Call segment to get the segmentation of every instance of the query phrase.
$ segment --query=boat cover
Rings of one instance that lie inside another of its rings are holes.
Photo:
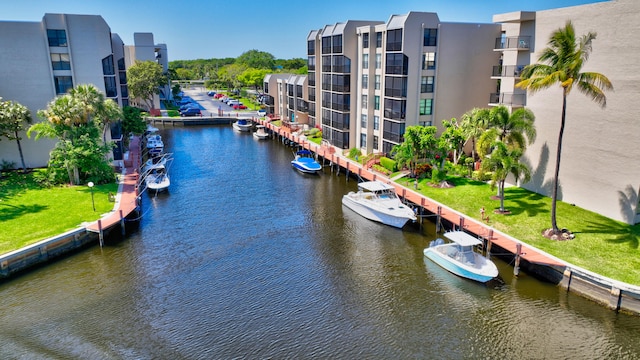
[[[456,243],[462,246],[473,246],[483,244],[480,240],[468,234],[463,231],[452,231],[444,234],[444,236]]]
[[[366,181],[368,182],[363,182],[358,184],[359,187],[365,190],[367,190],[372,192],[376,192],[386,190],[392,190],[396,189],[392,186],[379,181]]]

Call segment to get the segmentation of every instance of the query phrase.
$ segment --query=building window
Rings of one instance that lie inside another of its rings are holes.
[[[433,93],[434,89],[434,76],[422,76],[421,79],[421,93]]]
[[[366,130],[367,126],[367,116],[366,114],[362,114],[361,117],[361,128],[365,128]]]
[[[362,100],[362,109],[367,109],[368,105],[368,96],[366,95],[362,95],[361,102]]]
[[[376,54],[375,59],[375,69],[381,69],[381,54]]]
[[[385,98],[384,109],[384,117],[389,119],[400,120],[405,120],[406,116],[406,100],[398,100],[387,98]]]
[[[329,36],[322,38],[322,54],[330,54],[331,52],[331,37]]]
[[[362,36],[363,44],[363,48],[369,48],[369,33],[363,33]]]
[[[375,75],[375,89],[378,90],[381,88],[381,76],[379,75]]]
[[[52,64],[52,69],[55,70],[71,70],[70,65],[70,59],[69,54],[62,54],[52,53],[51,55],[50,53]]]
[[[387,53],[386,60],[386,64],[385,71],[387,74],[406,75],[408,74],[408,57],[402,53]]]
[[[363,54],[362,64],[362,68],[364,69],[368,69],[369,63],[369,55],[367,54]]]
[[[379,130],[379,126],[380,120],[379,116],[376,115],[375,114],[373,119],[374,121],[374,130]]]
[[[436,66],[435,59],[435,53],[433,52],[429,52],[424,54],[423,53],[422,69],[424,70],[428,70],[435,69],[435,64]]]
[[[316,60],[315,56],[309,56],[308,59],[308,70],[315,70],[316,66]]]
[[[64,94],[68,92],[68,90],[72,89],[73,87],[72,77],[70,76],[56,76],[55,78],[54,76],[54,81],[56,90],[56,94]]]
[[[332,49],[333,53],[342,53],[342,35],[336,35],[332,36]]]
[[[121,91],[121,95],[123,98],[127,98],[129,97],[128,92],[128,87],[126,86],[122,86],[120,87]]]
[[[373,148],[374,150],[378,150],[378,144],[379,140],[378,136],[374,135],[373,138]]]
[[[384,95],[390,97],[407,97],[407,77],[387,76],[385,79],[385,90]]]
[[[381,48],[382,46],[382,32],[376,32],[376,48]]]
[[[376,96],[378,95],[374,96],[374,108],[375,110],[379,110],[380,108],[380,96]]]
[[[49,46],[52,47],[56,46],[59,47],[66,47],[67,45],[67,41],[66,32],[65,30],[47,29],[47,34]]]
[[[367,74],[363,74],[362,77],[362,89],[367,89],[368,87],[368,76]]]
[[[423,46],[437,46],[437,29],[433,28],[434,29],[430,29],[426,28],[428,29],[424,29],[424,33]]]
[[[114,66],[113,57],[114,56],[110,55],[102,59],[103,75],[115,75],[115,70]]]
[[[106,97],[111,98],[117,97],[117,90],[116,81],[115,77],[110,76],[108,77],[104,77],[105,89]]]
[[[307,55],[315,55],[315,40],[310,40],[306,43],[308,43],[308,50]]]
[[[366,148],[366,134],[359,134],[361,135],[360,138],[360,147],[362,148]]]
[[[394,29],[396,30],[391,30],[387,31],[386,50],[389,51],[401,51],[402,49],[402,29]]]
[[[420,99],[419,115],[432,115],[432,105],[433,99]]]

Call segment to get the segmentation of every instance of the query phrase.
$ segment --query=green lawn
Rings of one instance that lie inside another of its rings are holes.
[[[118,187],[117,183],[94,186],[93,190],[96,212],[93,211],[91,192],[88,186],[60,186],[48,188],[42,188],[34,182],[32,174],[24,175],[16,173],[5,173],[0,180],[0,253],[8,252],[78,227],[82,223],[97,220],[101,215],[113,209],[114,203],[109,201],[109,192],[116,194]]]
[[[428,185],[428,180],[419,181],[418,191],[431,198],[480,221],[480,208],[484,206],[490,218],[490,223],[494,228],[570,263],[611,278],[636,285],[640,285],[640,251],[639,247],[640,225],[631,226],[566,203],[557,202],[557,221],[559,227],[568,229],[576,235],[575,239],[566,241],[554,241],[544,238],[540,233],[551,225],[550,218],[551,199],[518,187],[505,188],[505,208],[511,211],[511,215],[500,215],[492,212],[500,207],[500,200],[490,199],[496,192],[488,184],[463,178],[449,178],[456,186],[452,188],[433,188]],[[401,178],[397,181],[411,189],[415,188],[412,179]]]

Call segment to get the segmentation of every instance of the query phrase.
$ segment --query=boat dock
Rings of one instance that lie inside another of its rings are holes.
[[[98,233],[101,247],[104,242],[104,232],[119,224],[124,236],[125,228],[125,220],[128,216],[136,211],[138,207],[138,187],[139,171],[141,164],[141,142],[140,137],[135,136],[130,139],[128,157],[124,161],[124,172],[122,180],[115,199],[115,203],[113,211],[109,214],[94,222],[85,227],[87,231]]]
[[[319,145],[308,140],[285,127],[278,127],[265,120],[255,120],[273,133],[290,141],[305,149],[309,150],[336,166],[346,172],[347,176],[351,174],[363,179],[371,181],[382,181],[394,186],[396,193],[406,201],[411,202],[417,210],[420,219],[428,216],[436,218],[436,225],[440,226],[443,220],[449,222],[456,230],[464,230],[475,235],[481,239],[485,239],[488,251],[494,245],[498,246],[513,255],[516,261],[515,273],[519,272],[519,263],[521,259],[533,264],[556,268],[556,272],[562,273],[567,264],[563,261],[542,251],[527,245],[508,235],[494,229],[487,224],[470,217],[432,199],[392,181],[386,176],[368,169],[361,164],[336,153],[336,149],[331,146]]]

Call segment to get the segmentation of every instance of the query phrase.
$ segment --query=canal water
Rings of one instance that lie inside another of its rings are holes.
[[[165,149],[175,156],[169,171],[172,183],[168,194],[142,194],[143,217],[138,230],[122,241],[88,249],[0,285],[0,359],[52,359],[265,359],[640,359],[640,318],[619,314],[526,275],[512,277],[513,267],[496,259],[502,280],[486,286],[458,278],[424,259],[422,249],[437,236],[433,225],[412,225],[400,230],[368,221],[340,205],[342,195],[356,188],[356,181],[326,170],[318,176],[301,175],[291,168],[292,150],[276,140],[259,142],[250,135],[233,132],[230,126],[164,129]]]

